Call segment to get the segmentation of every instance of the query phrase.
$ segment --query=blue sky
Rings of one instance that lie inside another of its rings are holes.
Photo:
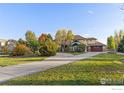
[[[67,29],[71,29],[74,33],[75,34],[77,34],[88,37],[95,37],[100,41],[104,43],[106,43],[106,40],[107,36],[112,35],[113,35],[115,30],[123,29],[124,27],[124,13],[120,10],[121,4],[0,4],[0,39],[12,39],[24,38],[25,33],[27,30],[31,30],[36,33],[37,37],[38,36],[42,33],[49,33],[53,36],[54,36],[57,30],[63,28]]]

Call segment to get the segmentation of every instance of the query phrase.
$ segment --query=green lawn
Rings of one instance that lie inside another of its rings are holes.
[[[35,61],[41,61],[45,59],[45,57],[31,57],[23,58],[9,57],[0,57],[0,66],[5,67],[3,66],[14,65],[20,64],[27,63]]]
[[[87,59],[72,63],[58,67],[52,69],[46,70],[48,71],[41,72],[26,76],[17,78],[4,83],[4,85],[101,85],[100,81],[101,82],[105,83],[109,85],[110,84],[114,85],[118,84],[119,85],[124,84],[123,79],[124,81],[124,63],[120,61],[124,60],[124,56],[115,54],[101,54],[99,55],[98,55],[89,59]]]

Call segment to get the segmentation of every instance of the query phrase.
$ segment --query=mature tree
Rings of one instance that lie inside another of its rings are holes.
[[[120,39],[118,34],[115,30],[114,37],[115,45],[116,51],[118,48],[118,46],[120,42]]]
[[[22,44],[26,45],[26,41],[24,41],[21,37],[18,41],[18,44]]]
[[[74,38],[74,36],[71,30],[68,30],[67,35],[67,40],[70,44],[73,40]]]
[[[57,31],[55,37],[55,39],[58,45],[59,44],[61,47],[61,44],[65,42],[67,37],[67,30],[65,29],[61,29]]]
[[[64,52],[66,43],[67,41],[67,30],[65,29],[61,29],[57,31],[55,38],[56,42],[59,46],[62,51],[63,52]]]
[[[56,43],[60,46],[61,46],[62,39],[61,36],[61,31],[59,29],[56,33],[55,38]]]
[[[109,50],[115,50],[115,44],[113,36],[111,36],[107,38],[107,46]]]
[[[47,38],[47,34],[42,33],[38,39],[40,43],[42,43],[46,41],[48,37]]]
[[[48,38],[52,40],[54,39],[52,37],[51,34],[48,34],[47,37]]]
[[[120,30],[119,35],[119,40],[121,41],[124,35],[124,34],[123,30]]]
[[[68,42],[68,44],[71,43],[72,39],[73,41],[74,36],[71,30],[61,29],[59,30],[58,30],[55,36],[55,40],[56,42],[59,46],[63,53],[65,49],[65,47],[67,44]]]
[[[52,56],[56,54],[57,50],[58,47],[57,47],[56,43],[52,40],[48,38],[45,42],[44,42],[39,50],[39,52],[40,52],[42,56]]]
[[[37,40],[35,33],[31,31],[27,31],[25,35],[25,37],[28,42],[33,40]]]
[[[118,47],[118,51],[120,52],[124,52],[124,36],[120,42],[120,43]]]

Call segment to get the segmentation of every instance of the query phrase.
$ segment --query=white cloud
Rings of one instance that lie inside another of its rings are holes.
[[[88,14],[93,14],[94,12],[92,10],[88,10]]]
[[[89,34],[85,34],[82,36],[86,37],[90,37],[90,35]]]

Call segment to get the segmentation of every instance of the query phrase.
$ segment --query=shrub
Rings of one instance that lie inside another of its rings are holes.
[[[53,40],[49,39],[47,41],[43,43],[41,48],[39,49],[39,53],[40,52],[42,56],[51,56],[56,55],[57,49],[58,48],[57,45]]]
[[[20,56],[32,54],[31,50],[29,50],[31,49],[22,44],[20,44],[16,46],[13,51],[13,56]]]
[[[79,44],[74,46],[73,45],[74,49],[73,51],[76,52],[85,52],[85,47],[87,47],[83,44]]]
[[[87,46],[83,44],[79,44],[78,47],[78,51],[76,52],[85,52],[85,47]]]

